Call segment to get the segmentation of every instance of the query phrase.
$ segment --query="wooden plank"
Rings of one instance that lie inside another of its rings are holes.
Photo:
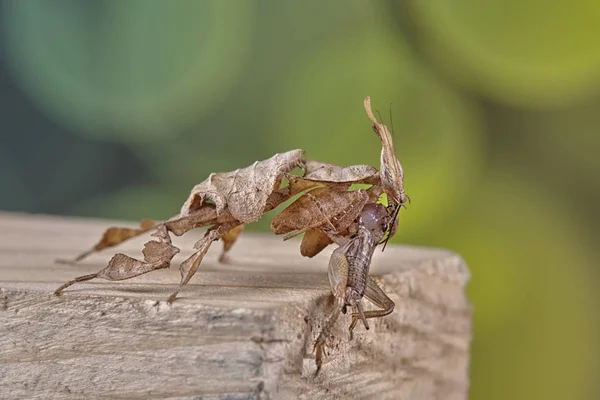
[[[312,259],[300,257],[298,240],[284,242],[277,236],[244,233],[232,251],[229,264],[218,264],[219,245],[210,251],[196,276],[171,306],[164,301],[179,283],[178,263],[191,253],[192,245],[200,236],[195,231],[173,241],[182,250],[169,270],[160,270],[123,282],[96,280],[72,286],[60,298],[50,295],[61,283],[76,276],[98,271],[115,252],[110,249],[75,266],[55,264],[54,258],[69,258],[94,244],[103,230],[115,222],[36,215],[0,213],[0,398],[78,398],[279,399],[297,398],[462,399],[467,399],[471,307],[463,291],[470,275],[461,257],[447,250],[389,245],[384,253],[376,252],[371,272],[396,304],[393,314],[373,321],[368,332],[359,323],[352,341],[348,337],[349,316],[340,317],[321,374],[314,379],[313,343],[332,304],[326,272],[328,259],[333,247]],[[118,250],[137,257],[147,236],[124,243]]]

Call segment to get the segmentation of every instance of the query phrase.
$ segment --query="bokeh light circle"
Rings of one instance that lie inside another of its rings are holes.
[[[198,120],[225,98],[237,81],[246,59],[252,31],[253,7],[251,2],[230,3],[222,2],[132,0],[98,3],[32,0],[28,1],[8,1],[4,3],[2,24],[6,34],[5,49],[6,64],[19,85],[47,115],[61,123],[69,125],[78,133],[124,141],[143,141],[177,134],[178,130]]]
[[[451,2],[438,0],[426,1],[411,0],[411,13],[421,31],[420,43],[433,58],[437,65],[465,84],[486,95],[502,102],[522,106],[552,106],[568,102],[594,92],[600,85],[600,2],[595,0],[540,2],[542,1],[494,0],[490,1],[460,0]]]
[[[599,330],[594,306],[600,299],[592,286],[588,274],[594,269],[586,260],[576,226],[565,215],[561,215],[555,204],[546,200],[552,196],[523,179],[519,171],[503,166],[489,175],[447,227],[441,227],[429,238],[438,245],[454,249],[464,257],[473,275],[467,291],[474,308],[474,336],[472,344],[471,373],[472,384],[470,398],[501,399],[546,399],[550,400],[587,398],[584,394],[590,391],[597,365],[597,338]]]

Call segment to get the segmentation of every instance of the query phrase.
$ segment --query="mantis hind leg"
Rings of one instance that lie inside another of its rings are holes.
[[[383,317],[390,314],[394,310],[395,304],[376,283],[373,279],[369,277],[367,283],[364,296],[381,309],[377,310],[364,311],[364,319]],[[354,312],[352,315],[352,322],[349,328],[350,334],[351,340],[353,335],[353,330],[358,322],[358,321],[362,319],[360,312]]]

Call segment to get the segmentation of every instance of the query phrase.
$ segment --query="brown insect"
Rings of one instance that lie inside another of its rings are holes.
[[[239,236],[246,224],[258,221],[263,213],[270,211],[295,195],[301,196],[276,216],[271,225],[271,231],[288,239],[304,232],[300,250],[303,256],[312,257],[334,242],[339,246],[332,254],[329,266],[329,276],[332,291],[336,299],[336,309],[328,320],[315,345],[318,370],[321,366],[325,339],[340,313],[351,307],[355,309],[350,331],[360,318],[368,329],[367,319],[386,315],[393,311],[394,304],[368,276],[372,253],[387,233],[388,239],[396,233],[398,211],[408,199],[404,191],[402,167],[396,157],[390,133],[385,125],[378,122],[371,111],[369,96],[364,103],[373,128],[382,143],[380,170],[368,165],[342,166],[304,159],[303,150],[292,150],[255,163],[245,168],[223,173],[213,173],[204,181],[194,187],[178,215],[161,222],[143,220],[138,229],[112,227],[108,229],[97,244],[70,262],[77,262],[95,252],[118,245],[126,240],[151,231],[156,239],[146,243],[143,250],[144,260],[138,260],[121,253],[114,255],[105,268],[96,273],[78,277],[59,287],[54,293],[58,295],[66,288],[75,283],[98,278],[116,281],[128,279],[157,269],[168,268],[172,259],[180,250],[171,243],[170,233],[180,236],[192,229],[209,226],[205,236],[194,245],[195,252],[180,264],[181,279],[179,288],[167,299],[171,303],[195,273],[213,241],[222,240],[224,245],[220,260],[224,258]],[[360,302],[364,295],[382,310],[363,312]],[[359,183],[370,185],[368,189],[350,190],[350,185]],[[384,192],[387,198],[388,207],[376,203]],[[299,166],[303,172],[301,176],[292,175],[291,171]]]
[[[389,314],[393,311],[395,304],[383,291],[372,278],[368,276],[371,262],[376,246],[382,242],[395,217],[395,211],[380,204],[374,203],[368,203],[363,207],[359,216],[357,233],[350,237],[342,237],[334,239],[339,246],[332,254],[329,263],[328,273],[331,289],[335,299],[334,309],[326,321],[315,343],[317,369],[316,374],[320,371],[322,364],[322,359],[327,338],[336,321],[341,313],[346,313],[347,307],[352,307],[355,311],[352,315],[352,322],[349,328],[351,338],[354,327],[360,319],[367,330],[369,329],[368,318],[382,317]],[[367,297],[370,301],[381,309],[364,312],[361,301],[363,297]]]

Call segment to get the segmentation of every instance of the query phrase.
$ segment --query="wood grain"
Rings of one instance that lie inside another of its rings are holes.
[[[115,222],[36,215],[0,213],[0,399],[40,398],[71,399],[87,398],[136,399],[166,398],[175,399],[450,399],[467,399],[468,387],[469,347],[471,335],[471,308],[464,291],[470,274],[462,258],[447,250],[389,245],[384,253],[378,251],[373,260],[372,273],[397,306],[392,315],[373,321],[368,332],[359,323],[352,341],[348,338],[349,314],[339,319],[321,374],[315,379],[312,347],[322,321],[332,304],[326,273],[328,258],[334,246],[312,259],[299,256],[299,240],[283,241],[278,236],[244,233],[231,251],[229,264],[218,264],[219,245],[210,250],[197,275],[171,306],[164,301],[179,283],[178,263],[191,254],[192,245],[201,235],[193,232],[173,241],[182,250],[169,270],[160,270],[123,282],[96,280],[72,286],[60,298],[50,295],[61,283],[76,276],[98,271],[115,252],[109,249],[74,266],[55,264],[54,259],[71,257],[94,244],[103,230]],[[128,241],[117,249],[137,257],[147,237]]]

